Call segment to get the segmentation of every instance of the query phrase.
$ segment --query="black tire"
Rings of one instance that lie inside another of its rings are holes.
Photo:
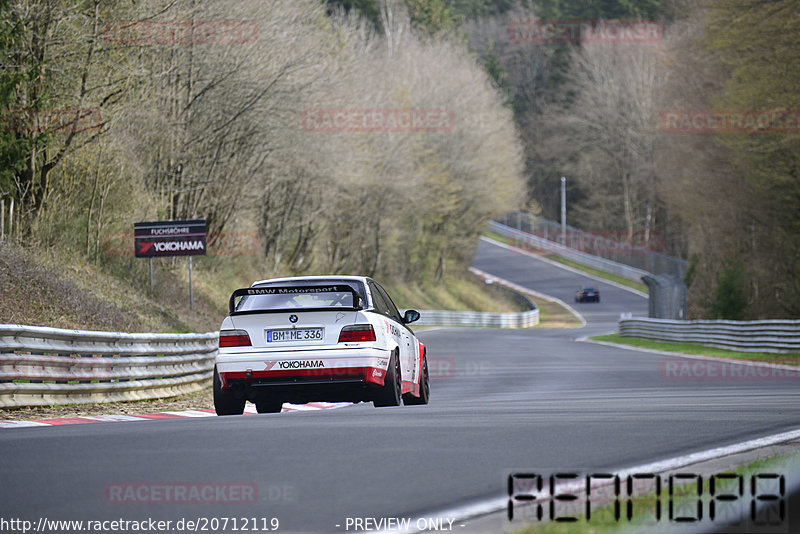
[[[412,395],[414,394],[408,393],[403,395],[403,401],[405,405],[423,405],[428,404],[429,400],[430,387],[429,386],[429,375],[426,354],[426,349],[423,353],[422,362],[422,366],[420,382],[420,393],[419,397]]]
[[[267,400],[257,400],[255,403],[257,412],[260,414],[269,413],[277,413],[281,412],[282,408],[282,402],[271,399]]]
[[[395,353],[390,360],[387,374],[384,380],[384,386],[378,392],[373,402],[375,407],[380,407],[397,406],[401,405],[402,399],[402,381],[401,372],[398,355]]]
[[[222,391],[219,375],[215,366],[214,370],[213,385],[213,394],[215,410],[218,416],[231,415],[243,415],[246,399],[237,399],[232,393]]]

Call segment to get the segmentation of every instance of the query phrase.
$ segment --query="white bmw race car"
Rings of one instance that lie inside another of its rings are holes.
[[[213,387],[215,409],[218,415],[242,414],[247,400],[254,403],[259,413],[279,412],[284,402],[300,404],[314,401],[347,402],[372,401],[375,406],[393,406],[429,403],[429,378],[425,347],[407,326],[419,318],[418,311],[409,310],[402,316],[384,289],[371,278],[352,276],[309,276],[258,281],[248,288],[236,290],[229,300],[229,315],[221,324]]]

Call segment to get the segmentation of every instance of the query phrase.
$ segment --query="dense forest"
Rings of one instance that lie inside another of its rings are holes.
[[[134,220],[206,218],[210,232],[257,234],[265,273],[353,272],[395,278],[414,277],[441,278],[451,263],[463,263],[489,216],[515,207],[522,183],[523,155],[511,115],[474,56],[458,43],[417,35],[404,9],[386,9],[379,32],[361,16],[311,0],[266,0],[108,2],[103,1],[6,1],[2,7],[2,104],[7,118],[0,147],[3,160],[0,191],[16,198],[21,240],[69,247],[104,261],[123,262],[127,259],[108,257],[105,237],[131,231]],[[444,126],[329,131],[308,126],[309,111],[425,109],[449,122]]]
[[[797,120],[800,105],[798,5],[791,0],[635,0],[631,1],[549,0],[405,0],[416,26],[428,35],[452,34],[478,56],[513,115],[525,150],[526,208],[553,220],[560,218],[559,177],[568,176],[568,220],[585,230],[610,231],[628,235],[658,233],[667,253],[689,260],[688,284],[691,316],[734,319],[800,316],[800,131]],[[654,21],[664,29],[660,38],[646,41],[533,42],[508,35],[514,25],[537,19],[548,21]],[[783,111],[771,126],[762,124],[748,129],[671,131],[663,127],[662,114],[694,110],[754,116]],[[378,12],[379,0],[329,3],[352,5],[368,13]]]
[[[130,232],[133,220],[206,217],[212,232],[235,232],[258,236],[257,256],[271,273],[357,272],[396,279],[440,279],[448,270],[465,264],[488,218],[517,208],[558,219],[560,176],[568,176],[569,221],[587,230],[659,233],[668,253],[688,259],[691,316],[727,318],[800,317],[800,131],[763,128],[725,132],[676,132],[663,128],[663,113],[685,110],[800,110],[798,18],[794,0],[330,0],[105,1],[97,0],[0,0],[0,196],[14,199],[18,242],[66,248],[114,269],[132,268],[133,259],[109,254],[106,237]],[[658,22],[664,33],[647,41],[599,40],[546,42],[513,38],[508,29],[535,20]],[[395,112],[402,110],[441,110],[449,120],[446,128],[339,129],[308,127],[308,114],[350,110]],[[167,22],[173,34],[162,40]]]

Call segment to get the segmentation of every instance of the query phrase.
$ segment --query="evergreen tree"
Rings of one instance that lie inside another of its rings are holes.
[[[731,262],[724,266],[719,276],[716,290],[714,300],[710,303],[709,310],[711,317],[716,319],[737,320],[741,320],[744,318],[746,309],[748,304],[744,289],[745,280],[743,266],[737,262]]]

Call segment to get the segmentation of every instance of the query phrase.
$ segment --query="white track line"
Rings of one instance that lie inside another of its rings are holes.
[[[546,258],[539,254],[537,254],[515,247],[506,244],[485,236],[481,236],[480,239],[500,247],[535,258],[554,266],[592,279],[601,282],[614,286],[618,288],[635,294],[648,299],[648,294],[620,283],[600,277],[552,260]]]
[[[286,403],[282,406],[284,411],[288,410],[295,411],[314,411],[322,409],[314,406],[305,405],[301,405]]]
[[[120,414],[118,415],[110,414],[108,415],[86,416],[79,417],[82,419],[86,419],[99,421],[104,422],[116,422],[139,421],[144,421],[148,419],[140,417],[128,415]]]
[[[87,423],[100,422],[117,422],[150,421],[155,419],[149,416],[156,416],[160,414],[165,414],[180,417],[195,418],[216,417],[216,413],[198,410],[186,410],[184,411],[164,411],[151,414],[136,415],[116,414],[107,414],[92,416],[85,416],[65,417],[59,419],[72,419]],[[352,405],[352,403],[340,403],[315,402],[305,405],[297,405],[285,403],[281,412],[288,413],[323,410],[340,408]],[[50,426],[62,426],[58,423],[47,423],[36,421],[24,421],[0,420],[0,428],[12,428]],[[257,414],[256,407],[248,402],[244,409],[244,414]]]
[[[216,417],[215,413],[206,412],[194,410],[188,410],[184,411],[170,411],[158,412],[183,417],[191,417],[195,418],[206,417]]]
[[[54,426],[47,423],[42,423],[34,421],[14,421],[8,420],[6,421],[0,421],[0,428],[13,428],[43,426]]]
[[[532,289],[509,281],[505,279],[470,266],[469,270],[475,274],[482,277],[507,286],[519,292],[528,293],[537,297],[560,305],[565,308],[579,319],[581,323],[581,327],[586,326],[587,322],[582,314],[562,300],[552,296],[544,294]]]
[[[638,466],[620,469],[616,474],[623,478],[636,473],[651,473],[656,474],[693,464],[794,440],[800,438],[800,429],[771,435],[727,446],[715,448]],[[416,525],[418,520],[426,518],[447,518],[457,524],[472,518],[502,511],[507,508],[509,496],[506,495],[469,504],[441,510],[431,513],[411,518],[409,525]],[[403,530],[376,531],[380,533],[399,532],[411,533],[423,531],[415,527]]]

